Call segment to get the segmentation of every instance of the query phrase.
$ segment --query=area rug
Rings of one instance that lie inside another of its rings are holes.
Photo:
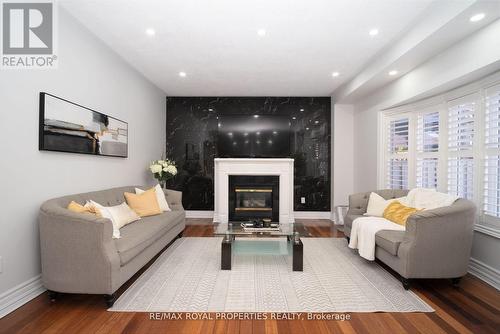
[[[304,246],[304,272],[292,272],[292,258],[288,255],[286,239],[279,241],[267,239],[250,240],[252,246],[260,252],[245,252],[245,240],[241,244],[240,251],[236,248],[231,271],[220,270],[221,237],[184,237],[172,244],[155,262],[116,302],[109,311],[167,312],[374,312],[378,311],[395,312],[430,312],[434,310],[412,292],[404,290],[399,280],[376,263],[367,261],[357,255],[355,251],[348,248],[345,240],[337,238],[302,238]]]

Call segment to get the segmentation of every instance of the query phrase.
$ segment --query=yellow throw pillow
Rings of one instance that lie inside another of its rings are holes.
[[[86,204],[87,205],[83,206],[78,203],[74,201],[71,201],[68,206],[67,209],[74,212],[79,213],[88,213],[96,215],[100,217],[101,217],[101,215],[99,211],[95,206]]]
[[[135,211],[140,217],[144,217],[149,216],[160,214],[162,212],[159,205],[154,188],[148,190],[141,194],[136,194],[125,192],[124,195],[127,202],[131,209]]]
[[[421,211],[420,209],[404,206],[398,201],[394,201],[388,205],[384,211],[383,216],[384,218],[389,220],[395,223],[400,225],[405,226],[407,221],[408,217],[416,212]]]

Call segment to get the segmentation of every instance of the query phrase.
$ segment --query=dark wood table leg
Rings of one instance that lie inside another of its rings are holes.
[[[299,238],[298,242],[296,241],[292,241],[293,246],[293,254],[292,258],[293,266],[293,271],[303,271],[303,244],[301,240]]]
[[[235,237],[231,236],[225,236],[223,240],[222,239],[221,250],[221,270],[231,270],[232,256],[232,243]]]

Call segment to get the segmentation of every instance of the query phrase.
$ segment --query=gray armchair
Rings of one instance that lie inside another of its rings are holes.
[[[476,207],[470,200],[459,199],[450,206],[418,212],[409,217],[406,226],[406,231],[381,230],[376,235],[376,242],[375,257],[398,273],[401,277],[405,290],[410,288],[409,279],[424,278],[451,278],[454,284],[458,284],[460,278],[467,273],[472,243],[473,227],[475,220]],[[344,233],[348,240],[351,232],[352,222],[366,212],[370,192],[350,195],[349,200],[349,209],[344,220]],[[408,190],[386,190],[373,191],[386,199],[396,198],[406,196]]]

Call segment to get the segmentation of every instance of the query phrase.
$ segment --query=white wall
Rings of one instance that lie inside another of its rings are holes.
[[[354,143],[353,139],[354,125],[354,109],[352,105],[338,104],[333,104],[332,122],[333,154],[332,193],[333,199],[332,212],[335,206],[348,204],[348,196],[353,193],[354,187],[354,178],[353,169],[354,157],[353,153]]]
[[[378,141],[378,115],[381,110],[394,106],[441,93],[480,78],[497,71],[500,67],[500,45],[498,38],[500,34],[500,20],[497,20],[411,71],[402,77],[374,93],[370,96],[358,101],[355,105],[354,122],[355,126],[354,139],[354,191],[366,191],[383,186],[378,184],[377,166],[379,166]],[[492,268],[500,274],[500,264],[498,258],[500,251],[500,239],[476,231],[474,241],[472,258]]]
[[[0,71],[0,125],[1,143],[0,174],[2,190],[0,194],[1,211],[0,254],[3,258],[3,271],[0,275],[0,294],[40,274],[39,242],[37,215],[40,204],[45,200],[59,196],[113,187],[152,182],[146,170],[149,161],[159,157],[164,150],[166,113],[166,94],[148,81],[62,9],[59,10],[59,68],[52,70],[10,70]],[[48,92],[129,122],[129,155],[128,159],[38,151],[38,97],[40,91]]]

